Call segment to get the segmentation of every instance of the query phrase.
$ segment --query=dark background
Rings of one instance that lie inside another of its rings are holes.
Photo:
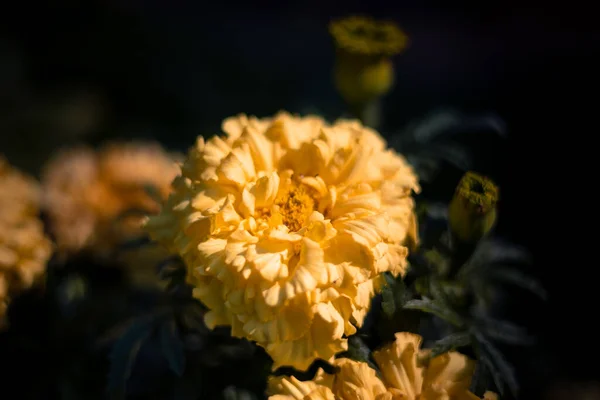
[[[396,59],[397,84],[385,102],[385,134],[388,138],[410,121],[436,108],[450,106],[466,112],[496,111],[508,124],[510,137],[505,144],[474,146],[478,168],[492,174],[502,188],[500,234],[531,249],[536,260],[533,272],[545,283],[552,297],[546,306],[523,304],[516,318],[527,322],[541,338],[541,345],[532,350],[512,352],[527,394],[562,379],[577,380],[599,378],[598,367],[587,367],[596,334],[594,318],[582,317],[585,302],[593,306],[595,258],[581,224],[595,208],[579,182],[592,167],[587,150],[599,128],[593,122],[595,71],[592,61],[600,41],[593,12],[571,3],[535,7],[526,3],[482,2],[466,5],[427,1],[384,2],[376,1],[317,2],[221,2],[107,1],[23,2],[6,6],[0,14],[0,150],[14,163],[36,175],[54,148],[76,142],[98,143],[111,138],[153,137],[172,149],[185,150],[198,134],[217,133],[222,118],[242,112],[265,117],[282,109],[294,112],[317,112],[331,118],[345,111],[330,81],[333,53],[326,26],[331,18],[358,12],[396,20],[410,37],[410,48]],[[56,116],[80,106],[82,121]],[[451,188],[457,181],[444,182]]]

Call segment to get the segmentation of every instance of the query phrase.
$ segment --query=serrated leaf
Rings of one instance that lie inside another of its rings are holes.
[[[369,348],[358,335],[353,335],[348,338],[348,350],[340,355],[342,355],[356,361],[366,362],[370,367],[377,371],[379,371],[378,367],[372,361],[370,356],[372,351]]]
[[[433,300],[426,298],[421,299],[416,299],[408,301],[404,306],[405,309],[419,310],[425,312],[433,314],[445,320],[455,326],[459,327],[463,326],[464,322],[460,316],[452,310],[441,306]]]
[[[223,392],[223,400],[254,400],[257,398],[252,393],[244,389],[237,388],[233,386],[228,386]]]
[[[458,124],[460,120],[456,112],[450,111],[438,111],[428,115],[415,126],[409,128],[412,137],[416,142],[427,143],[442,135],[450,129]]]
[[[357,361],[361,361],[366,362],[369,360],[370,354],[370,350],[359,337],[351,336],[348,340],[348,352],[351,358]]]
[[[534,338],[527,334],[524,328],[516,325],[508,321],[491,318],[484,315],[478,315],[474,320],[474,329],[476,329],[487,337],[494,340],[516,345],[530,345],[534,343]]]
[[[504,387],[507,386],[509,390],[514,397],[518,398],[519,386],[516,377],[514,369],[499,350],[480,332],[474,331],[473,335],[477,343],[477,348],[479,352],[479,360],[485,364],[492,376],[497,387],[502,396],[504,393]]]
[[[454,110],[437,110],[427,115],[422,119],[415,123],[411,123],[403,132],[401,136],[404,142],[415,142],[425,144],[429,144],[439,138],[452,136],[458,134],[466,134],[474,132],[492,133],[501,136],[506,136],[506,127],[504,121],[496,115],[491,114],[472,117],[461,114]]]
[[[525,249],[499,239],[487,239],[489,240],[484,240],[479,243],[468,263],[477,266],[481,266],[490,267],[498,264],[527,263],[531,261],[530,255]]]
[[[384,313],[388,318],[392,317],[396,311],[396,307],[394,294],[391,287],[389,285],[385,285],[382,289],[382,301],[381,306]]]
[[[430,358],[433,358],[437,356],[456,349],[462,347],[468,346],[471,342],[471,336],[469,332],[457,332],[449,335],[435,342],[431,348]]]
[[[134,364],[139,351],[143,343],[151,334],[154,328],[155,321],[151,316],[134,321],[127,331],[123,335],[115,344],[110,353],[110,367],[108,377],[108,389],[111,399],[124,399],[126,395],[126,385],[131,375]]]
[[[540,283],[535,279],[513,268],[503,268],[490,268],[486,274],[489,279],[497,280],[506,283],[519,287],[536,295],[543,300],[547,300],[547,293]]]
[[[458,144],[448,143],[442,143],[434,145],[430,145],[423,149],[423,150],[427,156],[439,160],[443,160],[463,170],[468,170],[471,166],[472,161],[468,151]]]
[[[452,309],[449,299],[443,287],[443,283],[438,279],[433,278],[429,280],[429,291],[434,301],[442,307],[445,308]]]
[[[209,331],[204,322],[205,309],[204,309],[202,304],[196,301],[194,301],[186,305],[182,310],[180,317],[180,321],[185,328],[189,330],[201,333],[205,333]]]
[[[185,368],[185,358],[183,342],[180,337],[176,322],[174,319],[169,319],[162,324],[160,330],[160,339],[162,351],[163,354],[167,360],[170,368],[177,376],[182,376]]]
[[[471,392],[477,395],[481,395],[487,391],[491,388],[491,384],[490,379],[491,377],[487,367],[481,360],[478,360],[475,365],[475,368],[472,379],[470,389]]]

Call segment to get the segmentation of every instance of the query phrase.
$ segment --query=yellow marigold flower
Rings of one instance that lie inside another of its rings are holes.
[[[141,142],[108,144],[97,152],[87,147],[73,148],[65,150],[56,155],[46,166],[43,174],[44,196],[44,207],[48,214],[51,231],[55,237],[59,250],[66,253],[88,250],[104,254],[113,250],[116,245],[141,233],[142,216],[134,215],[116,223],[117,218],[128,210],[137,209],[152,213],[158,212],[160,205],[146,192],[146,186],[150,185],[158,190],[158,195],[166,199],[170,190],[170,183],[179,172],[179,167],[173,156],[167,153],[157,144]]]
[[[364,104],[381,96],[390,90],[394,82],[394,70],[391,57],[403,51],[407,44],[407,37],[395,23],[379,21],[364,17],[348,17],[331,22],[329,29],[336,47],[336,59],[334,69],[335,84],[337,89],[346,102],[352,105]]]
[[[455,194],[449,206],[449,225],[452,232],[456,238],[463,242],[469,243],[476,242],[488,233],[494,225],[496,220],[496,204],[498,200],[499,191],[496,185],[489,179],[483,176],[473,172],[467,172],[460,181],[456,189]]]
[[[194,295],[212,310],[205,315],[207,326],[230,325],[234,336],[248,338],[265,347],[277,366],[285,365],[305,370],[316,357],[326,359],[348,347],[344,335],[353,334],[362,323],[373,296],[380,286],[379,274],[387,270],[399,275],[405,272],[407,249],[403,244],[415,242],[413,190],[419,190],[417,178],[406,161],[392,150],[387,149],[384,140],[374,131],[364,127],[357,121],[339,121],[330,126],[318,117],[298,118],[282,112],[272,119],[258,119],[242,115],[225,120],[222,127],[226,135],[205,141],[201,136],[190,152],[179,177],[173,184],[174,191],[159,215],[150,218],[146,226],[152,237],[183,257],[188,267],[188,280],[195,288]]]
[[[12,168],[4,158],[0,157],[0,326],[3,323],[10,296],[33,285],[37,280],[43,276],[47,262],[51,255],[52,247],[50,240],[45,236],[42,222],[39,220],[40,190],[38,183],[31,178]]]
[[[340,371],[332,377],[320,371],[313,381],[302,382],[293,377],[272,377],[269,381],[268,388],[269,400],[323,400],[327,399],[350,400],[481,400],[468,390],[474,370],[474,362],[465,356],[455,352],[447,353],[431,359],[426,367],[418,362],[423,358],[425,350],[420,350],[421,337],[407,332],[396,333],[396,341],[373,354],[381,373],[381,380],[367,363],[341,358],[332,362]],[[491,392],[486,392],[483,400],[496,400],[497,396]]]

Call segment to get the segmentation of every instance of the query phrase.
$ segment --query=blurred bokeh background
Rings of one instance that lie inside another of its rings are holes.
[[[0,12],[0,151],[16,166],[35,175],[57,148],[81,142],[97,144],[116,138],[145,138],[157,140],[171,150],[185,150],[199,134],[216,134],[223,118],[243,112],[263,117],[283,109],[293,112],[322,114],[331,120],[345,113],[344,105],[334,89],[331,77],[334,51],[326,26],[332,17],[359,13],[396,20],[411,39],[409,49],[396,59],[396,87],[385,99],[383,134],[393,143],[394,132],[436,108],[452,107],[468,113],[495,112],[508,123],[510,139],[501,145],[473,141],[478,168],[493,175],[502,189],[500,233],[540,254],[547,255],[547,244],[538,252],[537,243],[546,240],[538,221],[545,218],[540,209],[547,193],[539,186],[548,170],[541,165],[553,157],[540,155],[560,138],[548,128],[568,119],[563,103],[585,96],[586,85],[578,82],[582,72],[579,57],[591,57],[600,38],[583,14],[572,20],[562,8],[515,6],[509,3],[481,2],[465,7],[439,1],[414,1],[396,2],[370,1],[320,2],[313,0],[292,3],[271,1],[233,2],[96,1],[79,2],[62,0],[47,3],[28,1],[13,4]],[[555,308],[520,315],[536,325],[543,342],[539,348],[514,355],[525,388],[529,369],[539,369],[529,386],[540,387],[550,380],[589,379],[597,377],[597,370],[571,368],[584,357],[565,342],[578,322],[568,311],[569,301],[556,296],[549,302]],[[537,261],[536,272],[553,294],[566,285],[556,278],[557,267]],[[575,128],[568,133],[571,143],[586,134]],[[457,178],[448,178],[447,187],[454,187]]]

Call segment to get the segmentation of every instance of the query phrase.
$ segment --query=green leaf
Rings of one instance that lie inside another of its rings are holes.
[[[456,349],[462,347],[470,345],[471,341],[471,336],[469,332],[457,332],[449,335],[435,342],[432,347],[429,357],[433,358],[437,356]]]
[[[170,368],[177,376],[182,376],[185,368],[185,357],[183,343],[179,335],[179,331],[175,319],[167,319],[162,325],[160,331],[160,340],[163,354],[167,360]]]
[[[161,262],[157,265],[158,276],[162,279],[172,278],[183,279],[185,278],[187,272],[185,266],[180,259],[177,255],[176,257],[171,257]]]
[[[382,302],[381,306],[384,313],[388,318],[392,318],[399,308],[401,308],[406,299],[406,287],[402,278],[395,278],[389,273],[384,273],[385,284],[382,290]]]
[[[512,395],[516,398],[518,397],[519,386],[516,377],[514,369],[499,350],[480,332],[475,331],[473,335],[477,343],[477,347],[479,354],[479,360],[485,364],[491,374],[496,385],[502,396],[504,393],[504,387],[507,386]]]
[[[504,320],[500,320],[488,317],[484,315],[477,315],[473,321],[475,329],[491,339],[501,342],[517,345],[530,345],[534,343],[534,338],[527,334],[524,328],[516,325],[511,322]]]
[[[126,395],[126,385],[128,380],[131,375],[134,364],[139,351],[143,343],[150,335],[154,329],[155,321],[153,317],[147,317],[136,320],[115,344],[112,349],[110,355],[110,367],[108,377],[108,388],[110,399],[125,399]]]
[[[351,336],[348,340],[348,352],[351,358],[357,361],[361,361],[365,362],[369,360],[370,354],[370,350],[363,342],[359,337],[355,336]]]
[[[439,279],[432,278],[434,279],[429,279],[429,290],[430,294],[434,301],[442,307],[450,309],[452,308],[450,301],[444,289],[443,284]]]
[[[222,400],[257,400],[256,396],[250,392],[244,389],[237,388],[233,386],[229,386],[222,392]]]
[[[396,307],[394,295],[392,288],[388,285],[385,285],[382,289],[382,301],[381,306],[384,313],[388,318],[392,318],[392,317],[396,311]]]
[[[143,248],[145,247],[152,246],[156,244],[149,236],[141,236],[131,239],[127,240],[119,244],[118,249],[121,251],[125,251]]]
[[[348,350],[344,353],[346,357],[354,360],[368,363],[372,368],[378,371],[378,367],[372,362],[371,357],[371,351],[358,335],[353,335],[348,338]]]
[[[185,329],[197,332],[205,333],[207,332],[207,328],[204,322],[204,316],[206,311],[201,303],[195,300],[193,300],[184,306],[181,313],[179,318],[180,322]]]
[[[498,239],[490,239],[488,240],[484,240],[479,243],[474,253],[469,261],[469,264],[473,264],[477,267],[491,267],[500,264],[518,264],[529,263],[531,260],[531,256],[526,250],[515,245]]]
[[[472,378],[470,389],[471,392],[479,396],[481,396],[487,391],[492,388],[492,382],[490,381],[491,375],[486,365],[480,360],[478,360],[475,365],[475,369]]]
[[[533,278],[513,268],[492,268],[487,272],[487,276],[492,279],[515,285],[536,295],[543,300],[547,300],[547,294],[545,290],[539,282]]]
[[[419,310],[425,312],[433,314],[444,320],[457,327],[462,327],[464,324],[464,322],[460,315],[459,315],[449,308],[445,308],[431,299],[424,297],[426,298],[420,299],[416,299],[408,301],[404,306],[405,309]]]
[[[430,295],[429,290],[429,281],[431,277],[427,275],[428,276],[421,276],[417,278],[416,279],[414,283],[414,288],[416,292],[417,293],[422,296],[425,297]]]

